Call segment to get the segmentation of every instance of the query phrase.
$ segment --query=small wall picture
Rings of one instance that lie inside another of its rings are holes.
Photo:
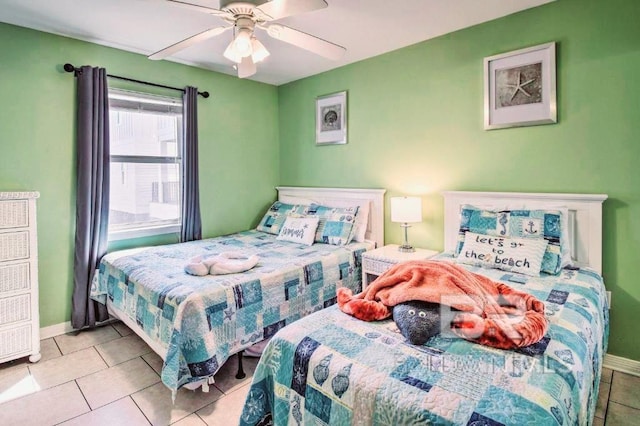
[[[347,91],[336,93],[319,97],[316,100],[316,144],[320,145],[329,144],[347,144]]]
[[[552,42],[511,52],[484,58],[485,89],[484,126],[487,130],[513,127],[557,123],[555,63],[555,42]]]

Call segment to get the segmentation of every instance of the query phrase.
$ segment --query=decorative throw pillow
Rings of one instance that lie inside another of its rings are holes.
[[[569,232],[571,217],[569,211],[567,207],[558,207],[558,209],[561,214],[561,257],[562,255],[561,268],[573,265],[573,260],[571,256],[571,250]]]
[[[358,210],[358,206],[352,207],[330,207],[313,204],[308,206],[297,206],[294,212],[309,217],[319,217],[319,224],[315,236],[315,242],[336,245],[345,245],[352,239],[352,231]]]
[[[310,246],[314,243],[314,238],[319,222],[319,218],[315,217],[302,217],[288,216],[282,226],[278,236],[275,239],[280,240],[294,242]]]
[[[544,239],[497,237],[489,235],[478,234],[471,232],[467,232],[463,246],[457,258],[458,262],[482,267],[495,268],[507,271],[516,272],[532,276],[539,276],[548,241]]]
[[[275,201],[264,215],[256,229],[259,231],[265,232],[276,235],[280,234],[280,230],[286,219],[289,213],[300,206],[283,203],[279,201]]]
[[[553,274],[558,274],[562,266],[561,235],[562,237],[561,213],[556,210],[528,210],[524,209],[498,210],[485,210],[466,205],[461,207],[461,219],[455,256],[459,255],[465,240],[465,232],[470,232],[501,237],[514,237],[532,239],[543,239],[548,242],[542,263],[542,272]]]
[[[352,231],[352,237],[349,242],[353,241],[360,242],[364,242],[368,224],[370,205],[370,201],[366,201],[361,203],[360,202],[357,212],[354,225]]]

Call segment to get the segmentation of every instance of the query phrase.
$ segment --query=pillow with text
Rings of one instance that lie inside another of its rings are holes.
[[[278,240],[294,242],[310,246],[314,243],[315,234],[319,223],[319,218],[315,217],[303,217],[287,216],[276,239]]]
[[[542,262],[549,241],[543,239],[499,237],[471,232],[466,232],[464,242],[457,258],[457,262],[471,265],[504,270],[532,276],[540,276]]]
[[[562,234],[561,215],[560,211],[554,210],[534,210],[522,209],[500,210],[486,210],[466,205],[461,207],[461,218],[455,255],[459,255],[465,240],[465,236],[467,232],[489,235],[498,237],[534,239],[542,239],[548,242],[542,262],[541,272],[555,275],[559,273],[562,266],[562,259],[561,238]]]

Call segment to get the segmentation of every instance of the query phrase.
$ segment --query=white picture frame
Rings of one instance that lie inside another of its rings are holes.
[[[543,44],[484,58],[484,128],[487,130],[557,123],[555,41]]]
[[[339,144],[347,144],[347,92],[343,91],[316,98],[316,145]]]

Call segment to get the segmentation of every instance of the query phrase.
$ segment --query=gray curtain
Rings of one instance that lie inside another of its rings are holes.
[[[74,286],[72,298],[72,315],[71,322],[74,329],[94,326],[98,322],[108,319],[106,307],[90,298],[91,283],[97,266],[107,249],[109,198],[110,155],[109,150],[109,116],[107,74],[104,68],[93,68],[89,66],[83,66],[76,72],[77,80],[77,175],[76,220],[74,271]]]
[[[183,129],[184,127],[182,150],[183,173],[182,174],[182,221],[180,241],[184,242],[188,241],[197,240],[202,239],[199,197],[198,162],[198,137],[197,114],[197,100],[198,92],[196,88],[190,86],[185,88],[185,92],[183,96]]]

